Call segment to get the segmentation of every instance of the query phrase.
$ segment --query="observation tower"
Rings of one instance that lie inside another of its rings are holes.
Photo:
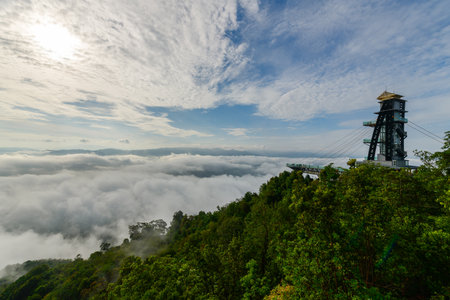
[[[380,165],[397,169],[402,168],[416,169],[418,167],[409,165],[409,161],[405,159],[408,153],[404,150],[404,143],[407,133],[405,130],[405,124],[409,122],[405,117],[407,112],[405,109],[407,101],[401,95],[385,91],[381,95],[377,97],[380,107],[379,111],[375,113],[378,119],[371,121],[363,122],[364,126],[373,127],[372,137],[362,141],[369,146],[368,155],[365,161],[357,161],[356,164],[373,163]],[[324,166],[319,166],[300,164],[288,164],[286,166],[294,170],[299,170],[305,173],[317,175],[323,170]],[[348,138],[340,145],[338,150],[332,153],[344,153],[342,149],[349,149],[354,138],[349,140]],[[350,141],[349,145],[345,147],[345,141]],[[376,155],[377,148],[380,150]],[[342,168],[337,169],[342,172]]]
[[[401,95],[385,91],[378,97],[381,111],[374,113],[378,115],[376,121],[363,122],[364,126],[374,127],[371,139],[364,139],[364,143],[369,144],[367,160],[375,162],[384,166],[392,167],[396,168],[409,167],[409,161],[404,159],[408,156],[404,148],[404,141],[407,136],[404,126],[408,121],[405,117],[406,112],[405,108],[406,102]],[[376,155],[377,144],[379,147],[379,153]]]

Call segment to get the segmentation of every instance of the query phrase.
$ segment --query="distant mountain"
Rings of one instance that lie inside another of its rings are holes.
[[[211,156],[256,156],[279,157],[317,157],[317,154],[310,152],[298,152],[292,151],[288,152],[278,151],[261,151],[255,150],[251,151],[245,150],[238,150],[230,149],[230,150],[219,148],[206,148],[174,147],[172,148],[159,148],[151,149],[131,150],[111,149],[113,148],[94,150],[76,149],[54,150],[50,150],[45,154],[54,155],[83,154],[91,153],[102,156],[119,155],[153,156],[164,156],[174,154],[210,155]]]
[[[11,147],[0,147],[0,154],[9,153],[17,152],[22,151],[36,151],[33,149],[29,148]]]

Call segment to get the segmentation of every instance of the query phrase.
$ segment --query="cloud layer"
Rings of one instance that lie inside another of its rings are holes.
[[[256,192],[261,184],[271,177],[285,169],[286,159],[248,156],[226,156],[172,155],[161,157],[140,157],[128,155],[118,156],[99,156],[92,154],[80,154],[57,156],[41,155],[5,154],[0,156],[0,200],[0,245],[1,253],[0,268],[6,264],[34,258],[59,257],[73,257],[78,253],[87,254],[98,249],[101,240],[107,239],[119,242],[127,236],[127,226],[138,221],[147,221],[162,218],[169,222],[174,212],[180,210],[191,215],[201,210],[210,211],[243,196],[248,191]]]
[[[254,156],[239,156],[174,154],[165,156],[153,156],[76,154],[54,155],[9,153],[0,155],[0,259],[0,270],[7,265],[34,259],[51,258],[74,258],[78,253],[86,257],[91,253],[98,250],[102,240],[117,243],[128,237],[128,225],[161,218],[170,223],[173,213],[180,210],[187,214],[197,214],[200,210],[211,211],[243,196],[247,192],[257,192],[260,186],[272,177],[287,169],[286,163],[302,163],[324,165],[333,162],[344,167],[347,158],[330,159],[326,158],[293,158]]]

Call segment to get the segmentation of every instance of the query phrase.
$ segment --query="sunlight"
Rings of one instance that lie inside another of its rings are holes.
[[[60,25],[56,24],[46,23],[48,24],[37,24],[32,27],[31,31],[34,37],[34,39],[41,48],[46,51],[49,57],[56,60],[69,59],[73,59],[76,50],[80,44],[80,40],[72,34],[64,27]]]

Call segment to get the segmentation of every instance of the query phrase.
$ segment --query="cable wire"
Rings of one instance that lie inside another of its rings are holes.
[[[354,155],[363,147],[367,145],[364,144],[362,144],[359,146],[352,152],[347,156],[351,157],[349,158],[354,157]]]
[[[334,158],[338,157],[346,152],[350,151],[356,144],[360,142],[362,138],[368,134],[370,130],[369,128],[365,128],[357,135],[356,135],[350,140],[340,147],[336,149],[334,149],[330,154],[329,152],[328,157],[333,158]]]
[[[443,140],[440,140],[424,132],[419,129],[412,126],[408,124],[409,128],[411,128],[417,131],[430,138],[442,144],[444,144]]]
[[[320,157],[326,155],[329,149],[335,149],[340,147],[345,144],[346,144],[347,140],[351,139],[353,137],[361,131],[365,129],[360,127],[359,127],[345,135],[341,138],[337,140],[334,141],[318,151],[317,153],[316,151],[316,155]]]
[[[358,128],[358,129],[351,132],[342,138],[338,140],[332,145],[328,146],[327,148],[322,150],[322,156],[329,157],[331,153],[337,152],[348,145],[355,137],[356,136],[358,136],[364,132],[366,128],[362,127]]]
[[[360,143],[361,139],[371,131],[369,128],[364,128],[364,130],[357,135],[352,138],[349,142],[339,149],[338,149],[331,153],[328,157],[331,159],[329,159],[330,163],[333,159],[340,157],[345,153],[349,151],[353,148],[352,154],[353,153],[355,152],[355,145]],[[357,150],[361,147],[359,146]]]
[[[439,139],[444,140],[444,139],[428,130],[417,124],[409,120],[409,123],[418,127],[430,134],[434,136]]]
[[[430,137],[430,135],[434,137],[435,138],[440,139],[438,140],[443,141],[444,139],[428,130],[427,130],[421,126],[414,123],[410,121],[408,122],[412,124],[408,124],[409,126],[409,127],[413,128],[429,137]],[[413,125],[415,126],[412,126]]]

